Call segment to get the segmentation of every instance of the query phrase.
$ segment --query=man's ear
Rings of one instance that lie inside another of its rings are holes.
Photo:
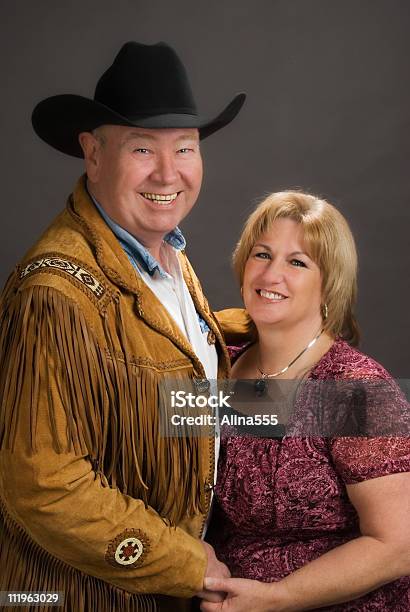
[[[98,180],[100,165],[100,150],[102,145],[96,137],[90,132],[83,132],[79,134],[79,142],[84,154],[85,166],[86,172],[88,177],[91,182],[97,182]]]

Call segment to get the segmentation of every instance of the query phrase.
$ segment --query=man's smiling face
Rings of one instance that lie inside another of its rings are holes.
[[[111,218],[132,234],[148,248],[156,249],[166,234],[177,226],[189,212],[197,200],[202,180],[202,162],[199,146],[199,134],[196,128],[146,129],[107,125],[99,128],[93,133],[84,133],[79,136],[85,154],[86,166],[90,190]]]

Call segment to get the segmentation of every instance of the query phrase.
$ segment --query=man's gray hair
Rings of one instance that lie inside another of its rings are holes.
[[[91,133],[102,146],[105,145],[106,141],[106,137],[103,130],[103,126],[100,126],[91,131]]]

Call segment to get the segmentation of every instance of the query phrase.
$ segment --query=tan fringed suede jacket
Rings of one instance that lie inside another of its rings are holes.
[[[181,610],[189,607],[188,599],[202,588],[206,559],[199,538],[206,518],[214,469],[214,441],[212,431],[209,437],[166,438],[159,433],[159,399],[161,382],[204,378],[204,369],[172,318],[135,271],[119,243],[90,200],[81,178],[64,211],[58,216],[9,279],[3,294],[0,315],[0,485],[1,497],[0,590],[65,592],[64,609],[76,612],[126,610]],[[221,332],[185,254],[180,255],[186,282],[198,311],[209,326],[219,354],[219,377],[228,376],[229,359]],[[225,325],[241,330],[233,310],[225,316]]]

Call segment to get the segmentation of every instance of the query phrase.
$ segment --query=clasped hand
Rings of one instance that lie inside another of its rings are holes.
[[[197,595],[202,599],[200,607],[202,612],[251,612],[274,612],[279,610],[274,601],[273,591],[274,585],[253,580],[232,578],[229,570],[226,565],[217,559],[212,546],[203,542],[208,558],[208,564],[204,581],[204,589]]]

